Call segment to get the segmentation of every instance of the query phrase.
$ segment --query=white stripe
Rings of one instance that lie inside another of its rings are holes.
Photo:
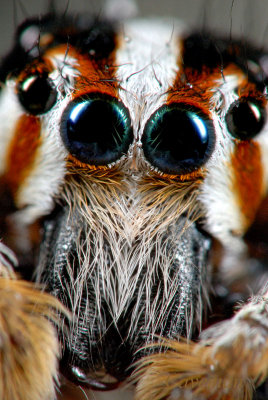
[[[178,64],[180,43],[178,37],[183,26],[176,21],[151,19],[141,20],[130,21],[125,23],[121,40],[121,45],[117,52],[116,65],[118,65],[117,75],[120,85],[119,96],[129,110],[133,124],[134,132],[135,137],[139,140],[143,131],[144,126],[147,120],[155,110],[165,103],[167,96],[166,92],[172,85],[178,71]]]
[[[243,233],[244,223],[244,219],[237,201],[237,195],[233,189],[233,171],[231,168],[231,156],[234,150],[234,141],[227,129],[225,122],[225,116],[230,106],[238,97],[235,90],[239,83],[237,76],[233,75],[225,76],[225,81],[215,82],[215,93],[211,102],[213,111],[212,116],[214,124],[216,136],[216,144],[213,154],[206,164],[207,173],[203,184],[200,189],[201,193],[199,197],[205,209],[206,221],[206,227],[210,233],[233,251],[239,252],[244,249],[244,245],[240,237],[234,236],[233,232],[239,232]]]

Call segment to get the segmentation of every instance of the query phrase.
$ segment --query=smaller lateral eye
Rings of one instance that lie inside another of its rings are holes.
[[[39,74],[29,76],[19,83],[18,90],[18,97],[20,102],[24,108],[27,112],[33,115],[37,115],[46,113],[52,108],[55,103],[57,99],[57,92],[51,79],[49,78],[47,73]]]
[[[225,119],[227,126],[229,132],[234,138],[242,140],[247,140],[251,139],[257,135],[262,129],[266,121],[266,112],[264,107],[261,102],[254,99],[245,99],[241,98],[234,102],[230,107],[226,115]]]

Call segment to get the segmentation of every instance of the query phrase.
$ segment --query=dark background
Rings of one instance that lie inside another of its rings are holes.
[[[205,26],[218,31],[223,31],[230,35],[230,31],[233,36],[241,36],[245,38],[250,39],[262,46],[264,43],[268,48],[268,0],[158,0],[137,0],[140,16],[156,15],[161,16],[170,16],[183,20],[187,26],[195,28]],[[48,7],[49,0],[0,0],[0,55],[4,54],[12,42],[12,36],[16,25],[27,16],[42,14]],[[65,10],[67,3],[69,12],[94,11],[101,15],[104,8],[103,3],[108,0],[69,0],[69,5],[67,0],[56,0],[55,2],[60,10]],[[123,0],[112,0],[119,2]]]

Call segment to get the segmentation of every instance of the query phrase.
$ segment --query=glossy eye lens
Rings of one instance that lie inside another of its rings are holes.
[[[57,92],[54,86],[52,81],[45,72],[44,74],[40,75],[34,75],[30,76],[20,83],[18,89],[18,97],[20,102],[27,112],[34,115],[42,114],[48,112],[52,108],[55,103],[57,99]]]
[[[230,107],[227,113],[225,118],[228,130],[231,135],[235,138],[242,140],[248,140],[252,138],[258,134],[262,129],[265,123],[266,119],[266,113],[264,108],[261,103],[254,100],[245,99],[241,98],[234,102]]]
[[[93,165],[106,165],[116,161],[126,152],[133,139],[132,130],[129,113],[125,106],[112,97],[107,95],[101,95],[97,93],[73,100],[64,111],[62,119],[61,134],[64,144],[71,154],[79,160],[85,163]]]
[[[206,114],[199,109],[194,107],[181,104],[173,104],[168,106],[164,106],[157,110],[147,122],[142,140],[144,152],[145,156],[150,163],[164,173],[173,174],[186,174],[196,170],[206,162],[210,156],[214,148],[215,136],[213,123]]]

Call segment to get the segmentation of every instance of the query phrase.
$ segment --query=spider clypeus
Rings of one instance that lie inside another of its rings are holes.
[[[268,167],[267,84],[268,54],[246,43],[213,36],[208,33],[185,33],[176,21],[138,19],[121,22],[91,17],[49,14],[37,19],[29,19],[18,28],[13,49],[3,58],[0,70],[0,226],[1,230],[0,327],[0,398],[6,400],[37,400],[94,398],[155,400],[166,399],[212,400],[251,399],[256,388],[255,398],[265,398],[265,383],[268,367],[267,207]]]

